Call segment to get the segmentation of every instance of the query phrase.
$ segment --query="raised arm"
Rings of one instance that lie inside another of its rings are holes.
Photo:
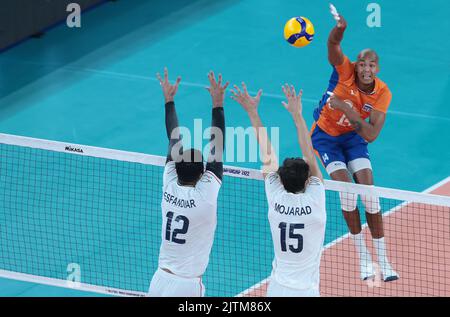
[[[304,119],[302,115],[302,104],[301,99],[302,95],[302,91],[301,89],[298,95],[297,95],[294,87],[286,84],[282,89],[288,101],[289,102],[282,102],[283,106],[288,110],[292,117],[294,121],[296,127],[298,140],[304,160],[308,163],[311,172],[311,176],[319,177],[323,182],[323,177],[314,155],[311,138]]]
[[[344,55],[342,51],[341,44],[347,24],[343,16],[339,14],[334,6],[330,3],[330,11],[337,23],[335,27],[331,31],[329,35],[327,44],[328,48],[328,59],[331,65],[335,66],[340,65],[344,62]]]
[[[159,73],[157,73],[157,77],[159,81],[162,88],[165,101],[165,115],[166,133],[169,141],[168,152],[166,160],[166,163],[173,160],[171,153],[174,147],[179,141],[181,145],[181,137],[178,129],[179,125],[174,102],[174,97],[177,91],[179,84],[181,80],[181,77],[178,77],[175,84],[171,85],[168,80],[168,71],[166,67],[164,70],[164,81],[161,77]]]
[[[212,172],[221,180],[223,176],[223,153],[225,142],[225,121],[224,110],[223,108],[225,91],[229,84],[228,82],[222,86],[222,75],[219,74],[217,83],[214,74],[212,71],[207,75],[211,86],[206,88],[211,93],[213,107],[212,112],[211,137],[210,142],[210,151],[207,162],[206,169]]]
[[[249,116],[251,123],[255,131],[256,137],[259,144],[263,160],[263,166],[262,171],[264,178],[270,173],[278,170],[279,165],[277,156],[273,148],[267,133],[266,129],[263,125],[257,110],[262,92],[260,89],[255,97],[251,97],[248,92],[245,83],[242,83],[243,91],[242,93],[237,85],[234,86],[235,91],[232,91],[233,95],[231,98],[238,102],[242,106]]]

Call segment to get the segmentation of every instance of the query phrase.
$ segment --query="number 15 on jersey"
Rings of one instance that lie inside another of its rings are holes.
[[[287,252],[287,247],[289,247],[289,250],[294,253],[300,253],[303,249],[303,236],[299,232],[300,229],[304,229],[304,224],[297,223],[293,223],[289,224],[285,222],[281,222],[278,226],[280,230],[280,235],[281,249],[283,252]],[[295,243],[287,245],[286,240],[291,239]]]

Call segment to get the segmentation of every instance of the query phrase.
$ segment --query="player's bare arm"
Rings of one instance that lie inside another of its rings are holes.
[[[362,119],[359,114],[346,103],[334,95],[329,97],[329,103],[332,108],[342,111],[345,115],[357,133],[367,141],[372,142],[377,138],[384,124],[385,120],[385,114],[381,112],[374,109],[372,110],[369,118],[369,122]]]
[[[311,175],[320,178],[323,182],[323,177],[314,155],[311,139],[304,119],[302,115],[302,104],[301,100],[302,94],[302,90],[297,94],[293,86],[289,87],[286,83],[282,88],[282,89],[288,101],[287,103],[283,101],[282,103],[284,107],[288,110],[292,117],[296,126],[298,139],[302,153],[311,170]]]
[[[179,142],[181,143],[180,135],[178,129],[178,120],[175,108],[174,99],[177,92],[181,77],[178,76],[176,81],[173,85],[169,83],[168,76],[168,70],[166,66],[164,69],[164,78],[163,80],[158,72],[156,76],[161,85],[165,101],[165,113],[166,131],[169,142],[168,152],[167,156],[166,163],[173,160],[171,153],[174,146]]]
[[[343,63],[344,59],[344,55],[342,51],[341,44],[347,24],[347,23],[343,16],[339,14],[334,6],[330,4],[330,11],[337,23],[335,27],[330,32],[327,44],[328,48],[328,59],[331,65],[335,66]]]
[[[220,179],[222,179],[223,171],[223,154],[225,133],[224,135],[225,127],[225,118],[223,109],[225,92],[229,84],[229,81],[222,85],[223,80],[221,74],[218,75],[218,80],[216,81],[214,72],[210,71],[208,74],[208,78],[210,86],[206,88],[210,93],[212,100],[212,115],[210,151],[206,167],[206,169],[212,172]]]
[[[250,96],[247,90],[246,84],[242,83],[243,92],[242,93],[238,86],[234,85],[233,95],[230,97],[241,105],[247,113],[254,129],[263,157],[263,175],[265,178],[267,174],[277,171],[279,165],[277,156],[268,137],[266,128],[262,124],[258,111],[258,107],[262,93],[260,89],[255,97]]]

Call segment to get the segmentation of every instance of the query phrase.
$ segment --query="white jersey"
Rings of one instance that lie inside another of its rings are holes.
[[[316,177],[310,177],[304,193],[295,194],[287,192],[282,184],[278,173],[270,173],[265,180],[265,187],[269,208],[268,215],[274,247],[275,257],[273,261],[272,277],[280,284],[291,288],[303,290],[319,290],[320,270],[320,262],[325,232],[326,219],[325,200],[325,190],[322,181]]]
[[[162,215],[162,240],[159,258],[159,267],[167,269],[178,276],[187,277],[199,277],[204,273],[208,264],[217,222],[217,199],[221,182],[212,172],[206,171],[194,187],[179,185],[174,162],[170,161],[165,166],[163,178],[163,196],[161,205]]]

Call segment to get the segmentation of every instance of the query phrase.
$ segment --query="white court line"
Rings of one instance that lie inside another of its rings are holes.
[[[101,70],[92,68],[86,68],[74,66],[62,66],[56,70],[76,72],[83,73],[91,73],[106,76],[131,80],[135,79],[140,80],[147,80],[158,81],[156,77],[154,77],[125,73]],[[393,110],[389,110],[389,114],[411,117],[423,119],[435,120],[444,121],[450,122],[450,118],[431,115],[407,112]],[[201,84],[197,83],[189,82],[183,80],[180,84],[181,86],[201,88],[205,88],[207,84]],[[61,65],[56,63],[50,63],[46,64],[29,61],[21,61],[22,63],[26,63],[32,65],[46,66],[53,67]],[[275,99],[284,100],[285,98],[283,95],[264,92],[262,96]],[[306,102],[317,104],[319,103],[320,98],[315,99],[302,97],[302,100]],[[249,91],[250,94],[255,94],[258,92],[253,91]]]
[[[85,72],[92,73],[100,75],[109,76],[118,78],[129,79],[146,80],[150,80],[158,82],[158,78],[154,77],[139,75],[124,73],[108,71],[99,70],[90,68],[80,68],[69,66],[63,67],[60,69],[76,72],[80,72],[84,73]],[[189,82],[183,80],[180,82],[180,86],[194,87],[199,88],[204,88],[208,86],[206,83],[204,84]],[[267,93],[263,92],[263,96],[276,99],[284,100],[286,96],[275,94]],[[302,100],[307,102],[318,103],[319,99],[302,98]],[[249,90],[249,93],[254,95],[258,92]],[[231,82],[230,85],[234,85]]]
[[[269,277],[268,277],[254,285],[238,294],[234,297],[243,297],[265,284],[269,282]],[[429,193],[445,184],[450,181],[450,175],[444,179],[421,192],[424,193]],[[347,233],[332,241],[327,244],[323,247],[323,251],[350,237],[350,233]],[[400,209],[411,202],[406,201],[384,213],[383,212],[383,217],[387,217]],[[361,227],[363,231],[367,226],[367,222]]]
[[[71,66],[66,66],[59,69],[68,71],[86,73],[92,73],[100,75],[113,77],[127,79],[147,80],[158,81],[156,77],[145,76],[132,74],[101,70],[89,68],[83,68]],[[442,117],[431,115],[415,113],[406,112],[393,110],[389,110],[388,113],[396,115],[413,117],[418,118],[425,119],[438,120],[450,122],[450,118]],[[182,86],[201,88],[204,89],[207,85],[206,83],[204,84],[189,82],[182,80],[180,84]],[[285,96],[278,94],[269,93],[263,92],[263,96],[275,99],[284,100]],[[318,104],[320,99],[320,98],[315,99],[302,97],[302,100],[306,102]],[[249,90],[250,94],[256,95],[257,92]]]
[[[77,291],[92,292],[114,296],[131,297],[142,297],[146,296],[146,293],[142,292],[126,290],[121,289],[102,286],[94,285],[83,283],[78,283],[59,279],[16,272],[5,270],[0,270],[0,277],[15,280],[51,286],[71,289]]]

